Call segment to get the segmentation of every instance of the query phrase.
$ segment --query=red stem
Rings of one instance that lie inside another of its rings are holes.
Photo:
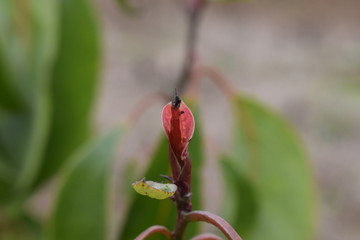
[[[205,5],[205,0],[187,0],[187,4],[186,8],[187,16],[188,17],[186,42],[184,62],[182,68],[177,84],[177,89],[181,95],[184,91],[185,87],[188,85],[194,62],[196,54],[196,47],[198,30],[202,11]]]
[[[208,66],[202,65],[200,68],[201,75],[204,76],[208,77],[210,79],[223,91],[226,96],[230,98],[237,94],[236,93],[233,86],[230,83],[226,77],[218,70],[210,66]]]
[[[164,235],[167,239],[172,240],[172,236],[171,233],[166,227],[158,225],[155,225],[150,227],[144,231],[134,239],[137,240],[143,240],[150,236],[151,235],[155,233],[160,233]]]
[[[127,118],[127,124],[129,125],[133,125],[147,109],[158,101],[165,102],[169,99],[170,99],[169,95],[166,94],[161,92],[154,92],[149,94],[148,94],[141,98],[136,104],[130,113]]]
[[[229,223],[228,223],[222,218],[212,213],[205,211],[191,211],[193,212],[185,213],[185,215],[184,213],[186,222],[203,221],[211,224],[215,226],[224,233],[225,236],[230,240],[242,240],[240,236],[237,233],[231,226]]]

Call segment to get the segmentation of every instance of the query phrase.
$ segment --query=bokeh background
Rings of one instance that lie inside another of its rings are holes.
[[[254,96],[277,110],[293,124],[302,137],[310,156],[318,191],[318,239],[357,239],[360,235],[360,164],[359,160],[360,152],[360,32],[358,25],[360,18],[360,2],[355,0],[320,0],[308,1],[278,0],[274,1],[258,0],[245,3],[213,4],[206,10],[202,20],[198,45],[201,59],[221,70],[238,90]],[[185,27],[184,15],[178,5],[172,1],[137,1],[141,11],[139,15],[129,17],[116,11],[113,1],[106,0],[98,3],[100,13],[104,27],[105,67],[103,74],[103,91],[100,98],[97,121],[99,127],[105,128],[120,119],[143,94],[157,90],[171,91],[177,73],[182,62]],[[226,149],[228,130],[226,126],[219,127],[217,123],[229,121],[224,100],[219,92],[210,82],[203,81],[202,94],[206,118],[206,132],[213,143]],[[147,114],[147,120],[158,121],[159,108]],[[138,149],[152,141],[153,136],[133,146]],[[216,175],[215,164],[208,163],[207,171]],[[206,189],[212,200],[217,198],[210,189]],[[209,203],[209,208],[215,208],[214,204]],[[143,134],[143,138],[150,135]]]
[[[198,53],[201,61],[219,69],[239,92],[255,97],[278,112],[292,124],[302,139],[309,156],[316,192],[316,240],[358,240],[360,235],[360,63],[360,0],[311,0],[304,1],[286,0],[258,0],[247,2],[234,2],[226,4],[210,3],[203,15],[199,30]],[[101,55],[99,81],[95,88],[95,97],[92,125],[98,135],[106,133],[121,122],[126,121],[136,105],[147,94],[159,91],[171,94],[183,61],[186,26],[186,18],[179,0],[132,1],[136,9],[134,15],[122,12],[117,2],[112,0],[93,0],[93,4],[98,24]],[[213,188],[221,187],[222,181],[214,154],[229,148],[232,121],[226,99],[211,81],[204,79],[201,83],[200,99],[207,146],[207,158],[203,176],[208,182],[204,187],[205,209],[214,212],[218,212],[224,196]],[[128,134],[116,158],[115,182],[123,179],[123,170],[130,159],[137,163],[136,176],[146,168],[148,156],[152,151],[161,130],[160,113],[162,106],[160,102],[150,107],[136,123],[132,132]],[[36,191],[25,204],[35,218],[45,222],[50,213],[58,184],[56,177]],[[119,183],[115,204],[117,213],[112,218],[111,229],[115,237],[118,222],[123,220],[128,198],[123,194],[125,187]]]

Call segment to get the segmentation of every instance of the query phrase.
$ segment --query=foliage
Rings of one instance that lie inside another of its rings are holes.
[[[226,201],[232,202],[232,209],[227,210],[230,221],[237,229],[241,235],[248,239],[263,239],[264,235],[269,239],[311,239],[313,235],[314,192],[312,188],[311,175],[306,156],[298,139],[286,122],[277,115],[252,99],[238,95],[232,100],[236,127],[233,131],[235,135],[234,156],[225,158],[221,161],[224,175],[230,188]]]
[[[62,181],[63,179],[51,219],[48,239],[75,239],[106,239],[107,233],[107,219],[108,203],[110,172],[112,165],[113,156],[117,141],[121,133],[120,129],[111,133],[73,156],[74,158],[64,170]]]
[[[73,1],[68,0],[58,1],[35,0],[29,1],[18,1],[0,0],[0,7],[0,87],[0,171],[3,177],[0,178],[0,238],[30,239],[29,234],[23,234],[29,221],[23,221],[24,210],[27,216],[24,205],[27,200],[38,187],[59,171],[63,164],[73,151],[89,140],[91,136],[90,127],[90,117],[96,84],[99,58],[98,54],[99,48],[96,20],[89,2],[85,0]],[[19,227],[15,228],[5,227],[10,223]],[[36,225],[40,224],[33,220]]]
[[[51,158],[51,161],[45,161],[39,174],[38,183],[53,175],[65,159],[78,147],[91,136],[91,119],[92,107],[96,91],[99,60],[99,40],[96,20],[87,0],[73,1],[67,0],[62,2],[60,17],[58,54],[53,67],[51,83],[49,89],[51,98],[52,108],[51,116],[52,122],[49,131],[48,141],[45,152],[45,159]]]
[[[64,0],[60,1],[32,0],[28,1],[12,0],[0,0],[0,239],[85,239],[89,240],[108,239],[108,211],[113,211],[108,204],[110,193],[114,191],[109,184],[117,141],[123,134],[124,129],[116,129],[100,139],[94,136],[91,125],[91,116],[96,95],[100,57],[98,21],[88,0]],[[240,235],[250,240],[267,239],[298,239],[309,240],[313,238],[314,192],[312,178],[303,147],[286,121],[262,104],[235,92],[225,90],[224,94],[228,97],[235,123],[232,131],[234,143],[230,151],[218,157],[225,182],[221,217],[203,211],[190,211],[183,216],[185,222],[204,221],[219,227],[229,238],[237,236],[235,231],[225,232],[231,227],[225,220],[229,221]],[[132,195],[118,239],[133,239],[152,224],[160,224],[166,227],[149,230],[165,233],[174,227],[177,212],[172,201],[151,199],[141,195]],[[192,167],[191,195],[192,209],[200,210],[208,199],[202,199],[202,186],[209,183],[203,181],[201,176],[205,158],[205,144],[200,106],[195,96],[186,102],[194,113],[197,125],[191,142],[181,147],[188,149]],[[149,161],[149,167],[143,174],[147,179],[160,180],[160,174],[180,174],[169,167],[174,165],[175,150],[167,131],[168,140],[162,135]],[[41,186],[49,184],[54,177],[62,184],[55,184],[56,192],[50,218],[44,222],[35,218],[26,206],[28,201]],[[199,225],[190,223],[185,235],[186,239],[201,233]],[[201,78],[201,69],[198,78],[191,79],[192,62],[186,62],[185,72],[188,80],[197,81]],[[128,11],[134,10],[128,1],[118,0],[121,6]],[[218,75],[208,77],[218,83],[220,89],[225,89],[218,80]],[[190,183],[186,175],[180,182]],[[126,183],[137,179],[121,179]],[[170,161],[168,139],[170,142]]]

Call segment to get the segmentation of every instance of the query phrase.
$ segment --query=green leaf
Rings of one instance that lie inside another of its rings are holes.
[[[258,240],[262,239],[273,240],[291,239],[296,240],[303,240],[312,239],[314,234],[314,196],[313,181],[307,158],[302,147],[293,131],[283,119],[260,104],[246,97],[238,96],[233,101],[235,120],[236,145],[235,145],[235,159],[226,161],[228,165],[226,174],[230,174],[234,177],[229,181],[245,181],[252,184],[239,186],[239,194],[235,197],[241,202],[244,196],[240,196],[247,188],[255,193],[256,204],[258,208],[253,225],[247,231],[235,221],[231,222],[243,237],[250,240]],[[229,172],[229,168],[233,168],[233,172]],[[241,222],[246,221],[245,215]],[[233,214],[241,214],[239,212]]]
[[[0,202],[8,202],[10,201],[9,197],[12,185],[12,183],[16,180],[15,173],[14,175],[15,170],[11,168],[1,155],[0,156]]]
[[[193,113],[195,120],[195,129],[194,134],[188,146],[189,150],[190,157],[192,165],[192,196],[191,200],[192,202],[193,210],[197,210],[202,209],[202,201],[203,203],[202,194],[202,179],[201,174],[202,176],[202,170],[205,157],[204,154],[205,148],[203,138],[203,131],[202,127],[201,120],[198,116],[199,116],[199,108],[197,104],[194,100],[190,99],[189,100],[185,99],[187,105]],[[197,224],[192,224],[195,225]]]
[[[125,220],[121,235],[119,239],[124,240],[132,240],[149,226],[157,224],[164,225],[168,227],[172,227],[175,221],[175,217],[174,204],[169,200],[165,200],[161,201],[136,194],[133,197],[129,211]],[[151,164],[144,175],[146,178],[156,180],[161,180],[160,174],[169,174],[168,151],[168,145],[165,136],[163,136],[151,160]]]
[[[120,185],[121,183],[120,189],[124,189],[123,195],[126,196],[132,196],[134,193],[135,195],[134,190],[131,186],[133,182],[134,179],[137,179],[141,177],[136,177],[138,173],[137,173],[136,169],[137,167],[137,163],[135,159],[131,158],[130,159],[126,161],[124,165],[121,169],[120,174],[121,178]]]
[[[102,240],[107,239],[107,218],[110,174],[115,151],[116,143],[121,133],[120,128],[92,144],[87,148],[74,156],[64,170],[64,174],[62,180],[62,185],[57,196],[53,213],[50,222],[48,239],[53,240],[77,240],[81,239],[94,240]]]
[[[251,231],[257,218],[258,214],[258,199],[256,199],[255,189],[253,185],[250,180],[245,177],[241,172],[239,173],[232,163],[237,161],[227,156],[226,157],[222,157],[220,162],[223,173],[225,181],[225,189],[224,197],[225,201],[223,205],[223,216],[228,222],[232,223],[237,226],[237,231],[241,233],[245,236]]]
[[[9,63],[6,61],[1,44],[0,45],[0,109],[4,109],[8,111],[20,110],[25,104],[18,90],[15,85],[15,80],[13,74],[10,69]]]
[[[173,229],[175,224],[176,214],[175,204],[169,199],[161,201],[137,194],[135,194],[129,208],[119,239],[124,240],[132,240],[143,231],[152,225],[164,225],[169,229]],[[193,137],[189,145],[189,152],[192,163],[192,197],[193,209],[201,209],[201,182],[200,178],[201,174],[201,168],[203,160],[203,147],[201,131],[201,124],[197,124],[195,130]],[[163,136],[160,141],[154,154],[151,159],[149,167],[145,174],[142,175],[148,179],[157,180],[161,181],[160,174],[170,174],[169,163],[168,143],[165,136]],[[190,224],[187,229],[186,236],[194,236],[198,231],[198,224]],[[194,103],[186,102],[193,112],[196,120],[197,110]],[[159,235],[155,238],[148,238],[151,239],[162,239]]]
[[[174,195],[177,189],[177,185],[170,183],[162,183],[151,181],[145,181],[145,179],[139,180],[132,184],[133,189],[138,193],[155,199],[162,200],[170,197]]]
[[[49,96],[48,85],[56,48],[57,28],[57,1],[33,0],[24,2],[0,0],[0,5],[2,22],[0,25],[0,39],[1,57],[6,69],[7,82],[5,84],[8,88],[13,90],[9,97],[20,95],[23,100],[26,104],[21,111],[5,111],[1,113],[0,126],[0,149],[5,157],[5,161],[12,167],[17,170],[17,180],[13,184],[15,188],[14,193],[20,198],[24,198],[28,193],[30,187],[35,179],[39,169],[48,131],[49,113]],[[4,14],[4,9],[8,12]]]
[[[58,55],[54,66],[53,77],[51,83],[51,100],[53,104],[53,108],[51,118],[50,134],[43,164],[38,181],[42,181],[53,175],[57,171],[64,161],[71,153],[91,136],[91,117],[98,77],[99,63],[99,48],[98,29],[96,19],[91,5],[91,1],[85,0],[63,0],[60,5],[61,9],[60,45],[58,51]]]

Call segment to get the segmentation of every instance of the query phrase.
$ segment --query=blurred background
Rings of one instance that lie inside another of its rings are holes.
[[[360,157],[360,30],[358,26],[360,19],[360,2],[355,0],[322,0],[306,1],[280,0],[274,1],[258,0],[244,3],[212,4],[207,8],[201,22],[198,46],[201,60],[220,69],[238,90],[256,97],[275,109],[294,125],[304,142],[309,153],[318,191],[318,214],[317,239],[357,239],[360,235]],[[131,102],[135,102],[148,92],[158,90],[172,91],[174,81],[182,62],[185,27],[184,15],[178,5],[172,1],[136,1],[140,7],[139,15],[129,17],[116,11],[113,1],[105,0],[98,3],[103,25],[105,58],[105,68],[103,72],[103,89],[99,101],[97,123],[100,128],[106,128],[123,117],[132,107]],[[227,104],[221,95],[209,81],[202,81],[201,99],[203,103],[207,136],[217,145],[226,148],[229,133],[226,126],[219,127],[219,122],[228,122]],[[160,128],[158,108],[145,116],[155,122],[152,126]],[[147,134],[143,135],[135,150],[150,143],[145,138]],[[208,163],[207,171],[211,171],[215,164]]]
[[[239,92],[254,97],[279,113],[292,124],[302,140],[309,157],[316,193],[316,213],[315,240],[354,240],[360,237],[360,80],[360,0],[314,0],[310,1],[280,0],[258,0],[248,2],[236,1],[224,4],[211,1],[203,15],[199,29],[198,52],[201,61],[220,70]],[[39,115],[44,114],[46,108],[39,108],[44,76],[51,75],[54,80],[51,84],[54,96],[51,100],[57,110],[50,111],[55,122],[50,125],[50,139],[45,139],[45,157],[61,159],[57,155],[61,153],[64,158],[81,145],[91,136],[105,134],[121,122],[125,121],[137,103],[150,93],[159,92],[172,93],[183,62],[186,27],[186,17],[180,2],[175,0],[131,1],[136,10],[133,14],[124,13],[115,0],[80,1],[73,7],[67,0],[61,21],[50,16],[61,16],[57,5],[40,0],[34,2],[33,10],[37,11],[39,24],[32,30],[40,32],[34,39],[27,29],[29,23],[21,13],[30,14],[28,1],[15,1],[20,9],[15,23],[18,34],[11,36],[7,18],[14,6],[8,0],[1,0],[0,10],[1,44],[0,79],[10,79],[8,75],[14,75],[17,80],[15,86],[20,86],[21,101],[13,101],[17,95],[9,81],[0,81],[1,123],[0,161],[9,152],[10,157],[22,159],[20,155],[37,156],[34,151],[19,153],[15,146],[26,145],[22,139],[28,139],[36,148],[39,137],[32,138],[34,132],[26,129],[28,123],[33,125]],[[203,190],[205,197],[204,209],[219,213],[222,197],[213,187],[222,182],[215,156],[219,152],[228,150],[231,140],[230,135],[232,122],[229,107],[224,96],[210,80],[202,79],[200,94],[201,111],[207,146],[205,167],[203,177],[208,181]],[[10,190],[6,181],[0,185],[2,204],[10,208],[0,208],[0,232],[16,227],[7,220],[12,219],[14,206],[25,204],[34,218],[46,223],[54,203],[54,195],[58,186],[58,173],[62,160],[57,160],[56,164],[44,165],[37,177],[31,172],[14,176],[7,166],[0,166],[2,178],[11,179],[23,176],[14,191]],[[138,163],[137,175],[146,168],[148,156],[156,144],[161,128],[160,113],[164,103],[160,102],[150,107],[142,116],[117,152],[115,181],[121,181],[127,162],[132,159]],[[125,186],[116,187],[115,205],[118,215],[112,217],[112,233],[123,219],[128,199],[123,193]],[[51,73],[37,70],[55,58],[55,70]],[[70,26],[60,34],[51,33],[54,26],[59,23]],[[30,165],[15,164],[9,167],[27,169],[38,161],[34,160]],[[20,109],[21,114],[6,116],[8,109]],[[28,239],[25,233],[23,238],[2,234],[4,239]],[[83,47],[79,58],[70,54]],[[13,145],[6,142],[18,133]],[[36,189],[29,197],[22,197],[23,192],[30,192]],[[25,104],[34,114],[22,111]],[[33,54],[31,49],[40,49],[39,54]],[[58,50],[50,46],[60,42]],[[77,7],[87,9],[83,11],[76,11]],[[69,41],[75,44],[67,49]],[[25,48],[18,49],[18,43]],[[55,147],[63,142],[63,147]],[[12,199],[20,199],[18,204]],[[40,39],[37,44],[31,44]]]

